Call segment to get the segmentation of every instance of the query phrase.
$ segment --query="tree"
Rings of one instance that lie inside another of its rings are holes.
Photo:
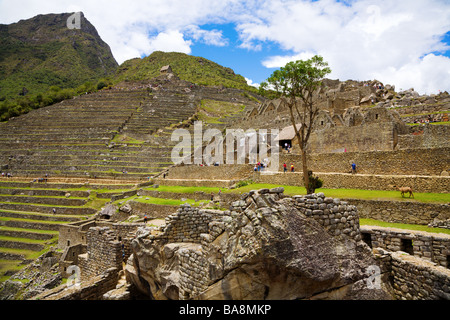
[[[308,60],[300,60],[287,63],[286,66],[275,71],[266,81],[273,87],[277,94],[286,104],[290,113],[290,117],[295,133],[301,153],[302,161],[302,167],[304,184],[309,194],[314,192],[310,182],[307,165],[307,149],[308,143],[313,127],[314,122],[319,110],[314,101],[314,92],[320,88],[323,79],[327,74],[331,73],[331,70],[321,56],[317,55]],[[298,116],[299,122],[297,121],[295,116]]]

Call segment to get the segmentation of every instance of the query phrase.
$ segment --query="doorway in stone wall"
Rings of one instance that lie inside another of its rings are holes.
[[[370,233],[361,233],[362,237],[362,239],[371,249],[372,247],[372,238]]]
[[[412,239],[401,239],[401,246],[400,251],[406,252],[407,253],[411,255],[414,255],[413,244]]]

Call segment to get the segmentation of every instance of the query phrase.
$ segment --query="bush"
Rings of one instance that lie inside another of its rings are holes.
[[[239,188],[244,187],[248,185],[253,183],[253,181],[251,180],[242,180],[244,181],[240,181],[236,184],[236,188]]]
[[[312,171],[308,171],[309,179],[309,184],[310,188],[309,188],[314,194],[315,190],[321,188],[323,185],[323,181],[317,177],[314,177]]]

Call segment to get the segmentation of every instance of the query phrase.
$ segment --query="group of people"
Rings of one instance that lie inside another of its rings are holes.
[[[255,172],[259,172],[264,170],[265,167],[266,169],[266,164],[262,162],[257,162],[259,163],[255,164],[254,170]]]
[[[286,173],[288,168],[287,169],[287,165],[285,162],[283,165],[283,169],[284,173]],[[292,172],[294,172],[294,165],[295,164],[291,163],[290,170]]]
[[[285,143],[284,148],[288,153],[290,153],[291,147],[291,145],[287,143]]]
[[[430,123],[443,121],[441,120],[443,119],[439,119],[437,114],[435,117],[433,117],[430,115],[425,119],[419,119],[421,120],[417,119],[413,122],[416,123]]]
[[[2,179],[3,178],[7,177],[5,178],[11,178],[12,176],[12,174],[8,172],[9,173],[2,172],[1,177],[2,175]]]

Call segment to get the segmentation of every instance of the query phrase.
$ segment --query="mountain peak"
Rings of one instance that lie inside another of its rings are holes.
[[[105,77],[114,74],[117,69],[118,65],[113,56],[109,46],[102,40],[94,26],[87,20],[83,13],[65,13],[40,15],[8,25],[0,25],[0,97],[9,98],[17,97],[19,88],[26,87],[28,93],[37,93],[45,91],[51,86],[56,85],[62,88],[72,88],[80,85],[88,81],[96,81],[101,77]]]

